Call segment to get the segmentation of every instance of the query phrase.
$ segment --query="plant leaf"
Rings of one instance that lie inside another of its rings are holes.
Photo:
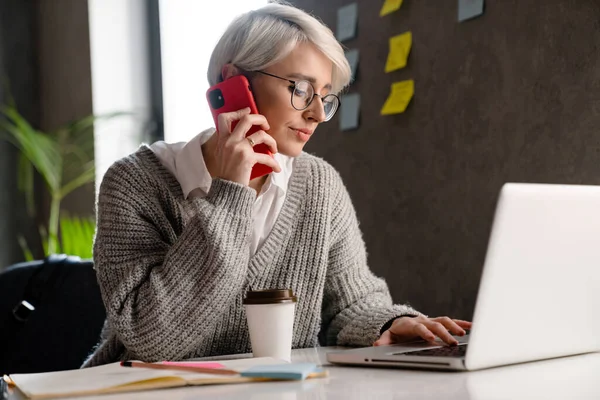
[[[60,189],[62,164],[58,144],[48,135],[37,131],[19,114],[15,108],[4,106],[0,108],[0,112],[5,115],[8,121],[2,124],[2,129],[10,136],[12,136],[12,143],[28,158],[35,168],[43,177],[51,191],[55,193]]]
[[[62,128],[69,133],[69,143],[73,145],[68,151],[82,151],[87,154],[93,153],[94,143],[94,127],[97,122],[106,121],[114,118],[133,115],[132,113],[124,112],[114,112],[101,115],[93,115],[93,114],[72,122],[64,127]]]
[[[19,190],[23,192],[25,196],[26,202],[27,211],[29,216],[34,217],[35,215],[34,188],[34,181],[33,166],[26,156],[21,153],[19,159],[18,182],[18,186]]]
[[[23,253],[23,255],[25,259],[25,261],[33,261],[34,257],[23,235],[18,235],[17,239]]]
[[[81,186],[87,183],[93,182],[95,178],[95,165],[92,164],[88,169],[84,171],[78,176],[66,184],[62,187],[59,193],[60,198],[62,199],[72,191]]]
[[[41,224],[38,228],[38,232],[39,232],[42,243],[43,251],[44,251],[44,255],[47,256],[49,255],[48,250],[48,235],[46,227],[42,225]]]
[[[94,152],[94,124],[100,121],[134,114],[126,112],[116,112],[98,116],[90,115],[68,124],[51,133],[38,132],[19,113],[13,101],[7,106],[0,106],[0,123],[0,136],[15,146],[21,153],[19,168],[19,186],[26,194],[29,211],[34,210],[34,173],[34,169],[42,176],[48,188],[52,200],[49,221],[47,226],[42,225],[38,228],[45,255],[56,251],[70,253],[91,258],[93,237],[95,232],[95,220],[91,218],[68,217],[59,214],[61,200],[72,191],[81,186],[94,181],[95,177]],[[22,246],[24,253],[27,243],[23,242]]]
[[[92,258],[92,253],[93,239],[95,231],[95,221],[93,217],[84,217],[70,216],[62,210],[60,219],[61,241],[61,249],[65,254],[76,255],[82,258]]]

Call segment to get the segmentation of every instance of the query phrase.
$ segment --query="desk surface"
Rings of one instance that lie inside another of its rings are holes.
[[[474,400],[485,399],[542,399],[546,400],[557,399],[600,399],[600,353],[584,355],[470,372],[439,372],[397,369],[342,367],[328,364],[325,354],[341,348],[324,348],[293,350],[292,361],[317,363],[327,367],[330,374],[329,378],[294,382],[275,382],[179,388],[123,394],[84,397],[89,400],[140,399],[196,399],[200,398],[282,400],[321,399],[375,399],[379,400],[396,399]],[[242,358],[248,354],[213,358],[213,359]],[[12,393],[9,399],[23,399],[18,394]]]

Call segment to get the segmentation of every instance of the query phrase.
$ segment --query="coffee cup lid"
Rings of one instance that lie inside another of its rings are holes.
[[[243,303],[247,305],[262,304],[267,304],[288,303],[297,302],[297,298],[294,295],[292,289],[269,289],[267,290],[256,290],[248,291],[244,300]]]

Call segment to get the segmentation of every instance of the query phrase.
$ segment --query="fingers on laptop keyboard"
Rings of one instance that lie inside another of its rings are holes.
[[[456,345],[458,342],[451,334],[448,330],[446,326],[439,322],[435,321],[427,322],[427,327],[432,333],[436,335],[442,340],[448,344]]]
[[[444,326],[450,333],[455,335],[462,336],[465,334],[465,330],[454,320],[449,318],[450,317],[440,317],[432,319],[437,322],[438,322]]]

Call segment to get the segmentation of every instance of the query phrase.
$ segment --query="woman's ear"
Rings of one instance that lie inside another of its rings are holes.
[[[221,75],[224,81],[234,76],[240,75],[240,70],[234,65],[230,63],[224,65],[221,72]]]

